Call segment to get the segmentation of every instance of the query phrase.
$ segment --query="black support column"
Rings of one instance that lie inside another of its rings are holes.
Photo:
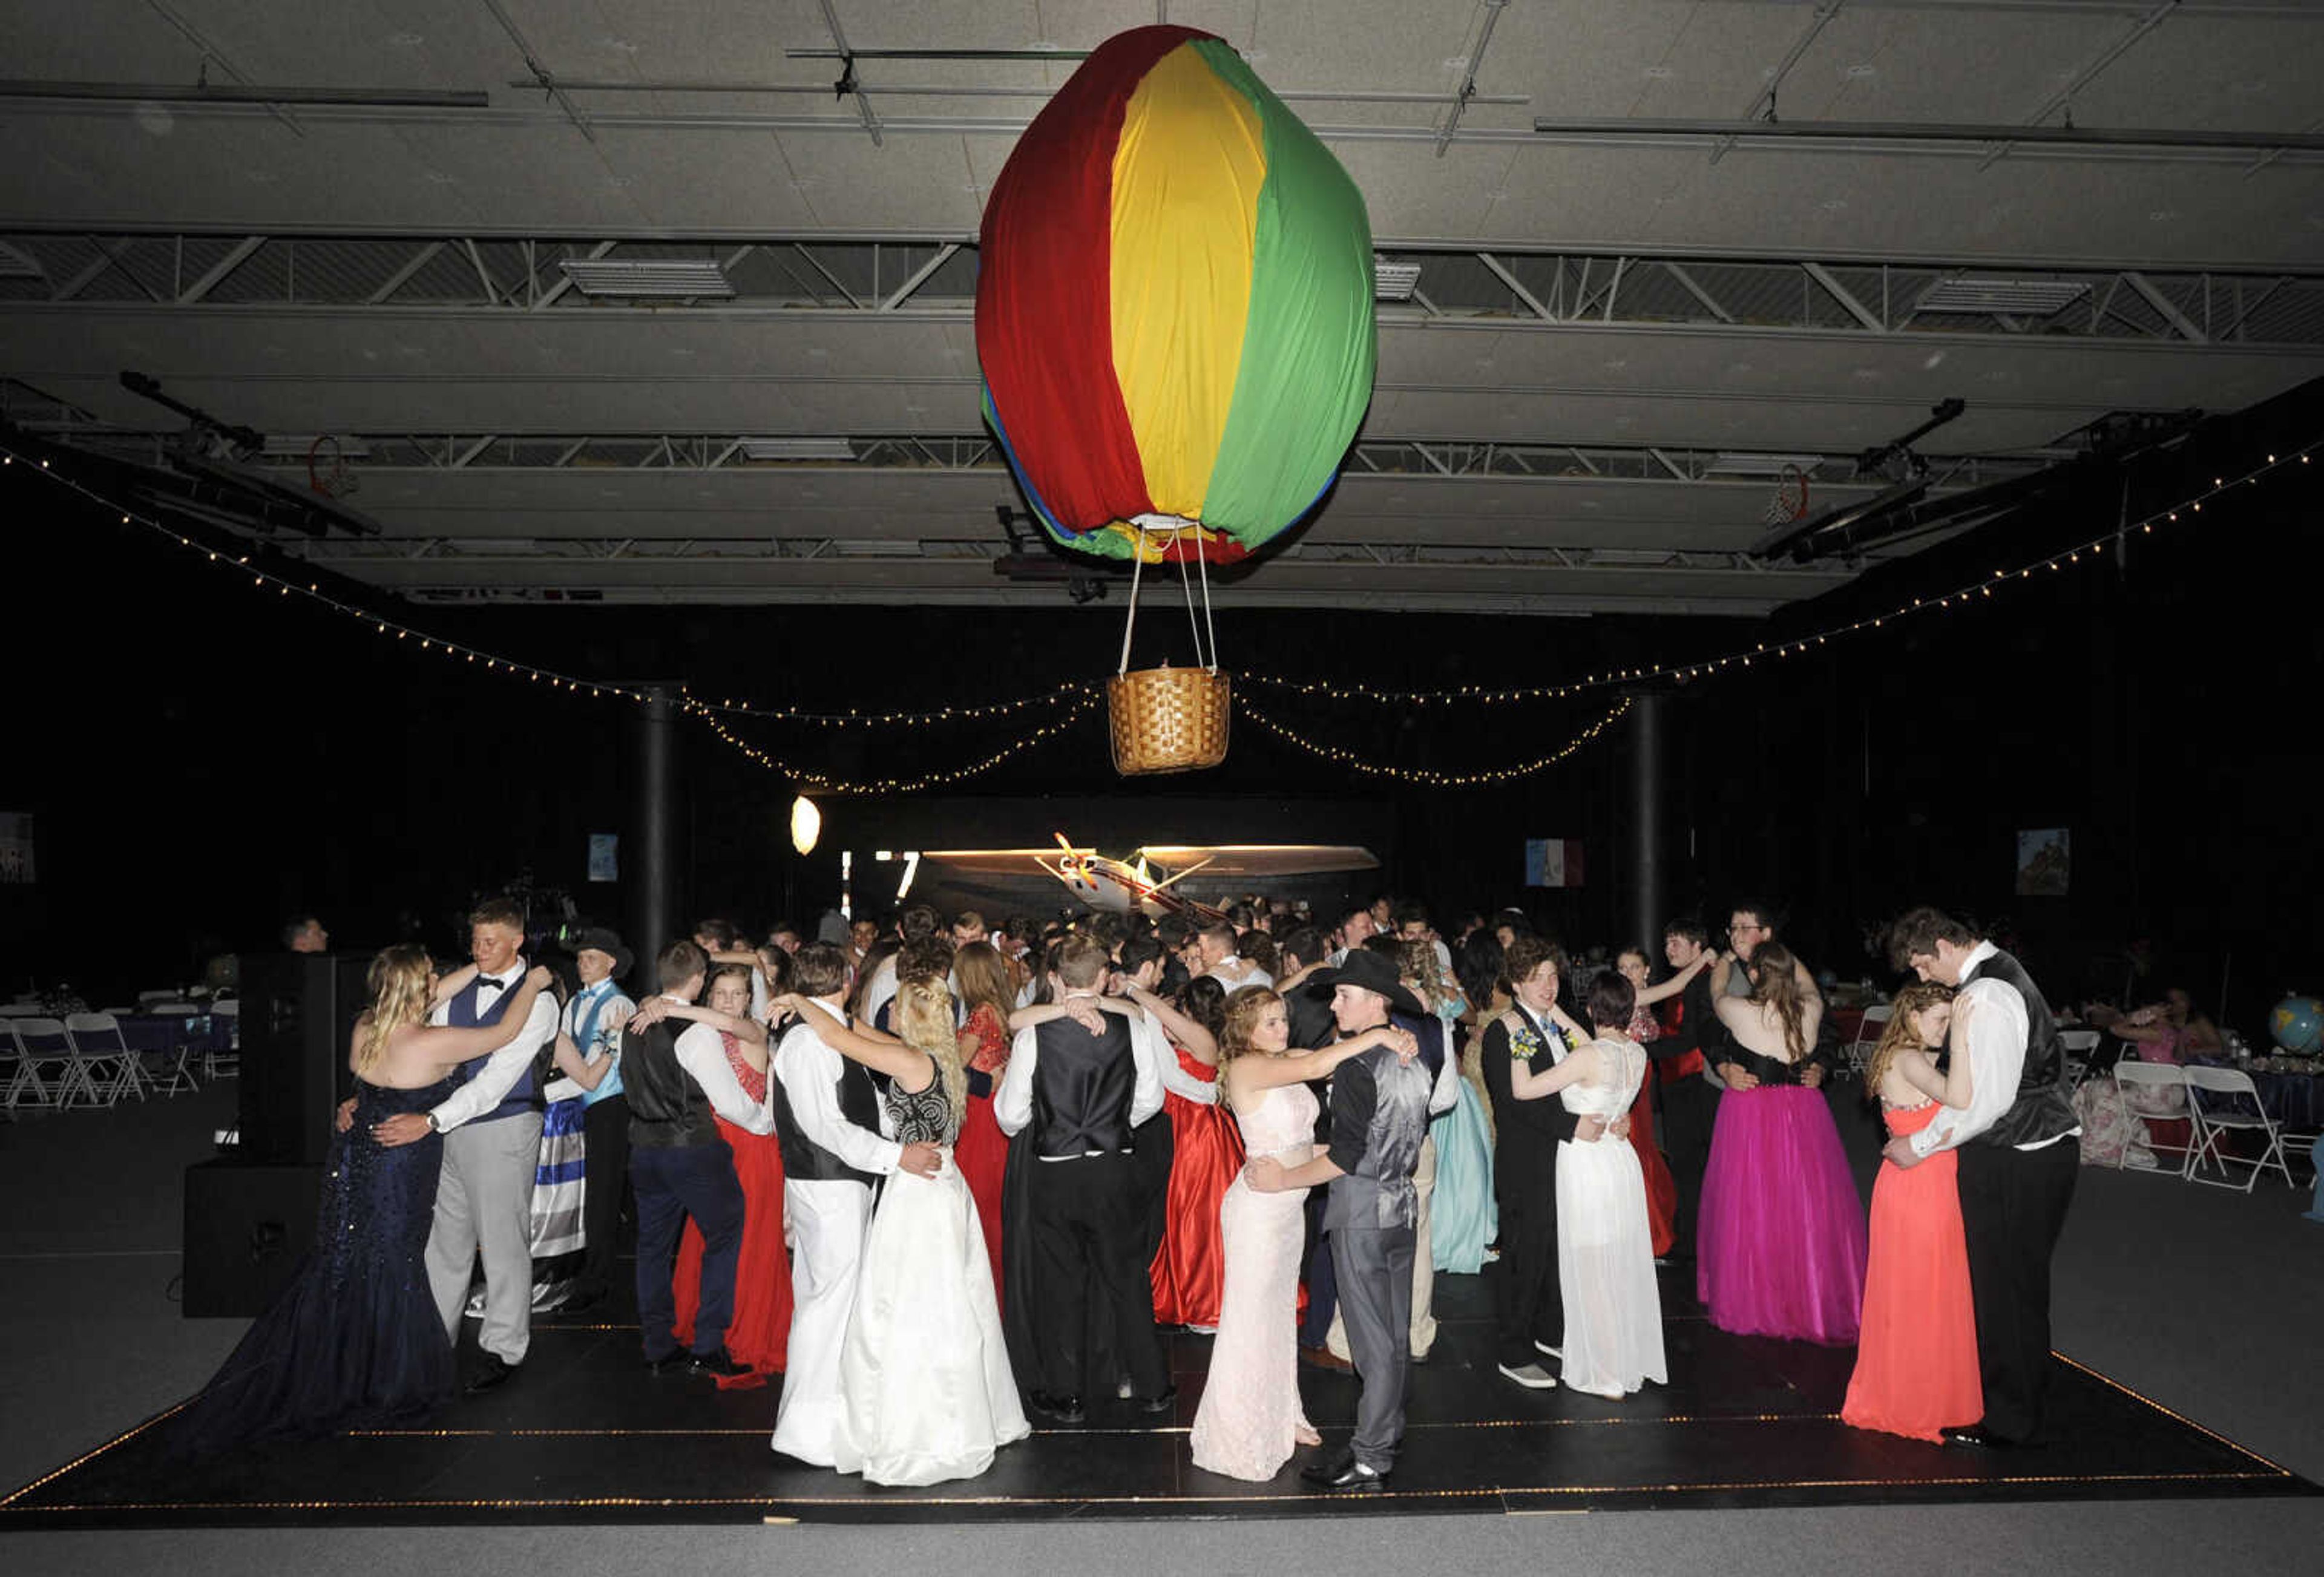
[[[632,718],[633,785],[624,890],[628,896],[625,934],[638,962],[631,984],[642,991],[653,991],[653,963],[679,924],[678,720],[678,685],[665,682],[640,686],[646,697]]]
[[[1650,966],[1660,961],[1660,932],[1665,918],[1663,859],[1664,697],[1653,692],[1640,692],[1632,696],[1629,723],[1631,778],[1627,938],[1646,948]]]

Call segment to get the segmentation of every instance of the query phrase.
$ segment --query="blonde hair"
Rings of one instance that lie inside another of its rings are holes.
[[[366,1030],[356,1048],[353,1070],[358,1077],[369,1074],[383,1059],[390,1037],[398,1029],[424,1022],[431,1007],[433,963],[426,949],[415,944],[402,944],[385,948],[376,954],[366,975],[372,1000]]]
[[[1878,1099],[1882,1081],[1902,1051],[1923,1048],[1917,1019],[1930,1007],[1952,1000],[1953,989],[1936,982],[1917,982],[1901,988],[1893,999],[1890,1016],[1865,1065],[1865,1085],[1868,1098]]]
[[[947,1103],[946,1137],[956,1135],[965,1110],[966,1082],[958,1043],[952,994],[940,978],[916,978],[906,982],[899,988],[897,1021],[900,1039],[908,1046],[930,1056],[935,1062]]]
[[[1255,1050],[1253,1037],[1259,1021],[1268,1009],[1285,1001],[1278,993],[1268,986],[1254,984],[1240,987],[1225,1000],[1222,1028],[1218,1037],[1219,1062],[1216,1078],[1220,1103],[1232,1111],[1226,1076],[1232,1061]]]

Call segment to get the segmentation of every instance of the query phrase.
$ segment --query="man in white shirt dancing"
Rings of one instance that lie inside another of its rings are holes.
[[[941,1167],[941,1155],[932,1144],[902,1145],[883,1135],[885,1114],[866,1067],[844,1057],[821,1037],[819,1014],[843,1028],[850,967],[840,947],[820,943],[802,947],[795,958],[793,991],[811,1001],[805,1017],[782,1032],[771,1065],[770,1096],[782,1155],[786,1221],[793,1244],[794,1310],[787,1344],[787,1369],[771,1444],[774,1450],[814,1465],[835,1466],[836,1434],[845,1403],[840,1388],[842,1351],[853,1305],[863,1238],[872,1213],[873,1185],[900,1169],[932,1177]]]
[[[2019,962],[1934,908],[1923,907],[1900,916],[1888,935],[1891,962],[1926,981],[1955,986],[1951,1055],[1968,1057],[1973,1089],[1966,1110],[1941,1109],[1928,1127],[1889,1141],[1886,1158],[1907,1168],[1940,1148],[1958,1148],[1960,1202],[1968,1250],[1985,1410],[1978,1425],[1944,1431],[1950,1443],[1999,1448],[2039,1440],[2051,1371],[2051,1260],[2079,1176],[2080,1130],[2071,1102],[2064,1054],[2049,1006]]]

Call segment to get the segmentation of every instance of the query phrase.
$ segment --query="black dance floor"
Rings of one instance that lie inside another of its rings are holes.
[[[1492,1362],[1487,1289],[1476,1277],[1439,1278],[1441,1334],[1430,1361],[1412,1372],[1403,1455],[1390,1493],[1348,1499],[1307,1493],[1296,1476],[1306,1451],[1268,1485],[1220,1479],[1191,1465],[1185,1439],[1205,1375],[1209,1339],[1180,1334],[1167,1339],[1182,1396],[1175,1419],[1149,1422],[1122,1406],[1093,1406],[1086,1425],[1040,1427],[977,1480],[918,1489],[882,1489],[775,1455],[769,1447],[776,1390],[717,1392],[706,1379],[645,1373],[633,1326],[543,1318],[521,1376],[493,1394],[456,1404],[433,1429],[348,1435],[167,1471],[135,1430],[0,1499],[0,1527],[121,1528],[250,1525],[365,1525],[1003,1521],[1095,1517],[1144,1518],[1831,1506],[2006,1500],[2318,1494],[2317,1486],[2065,1358],[2058,1360],[2054,1443],[2039,1449],[1977,1453],[1852,1430],[1837,1419],[1854,1353],[1717,1332],[1666,1269],[1663,1273],[1671,1383],[1618,1404],[1565,1390],[1526,1392],[1498,1376]],[[1357,1397],[1352,1378],[1302,1368],[1305,1405],[1332,1450],[1344,1443]]]

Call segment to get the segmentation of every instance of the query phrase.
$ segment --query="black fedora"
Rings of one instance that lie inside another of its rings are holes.
[[[572,950],[576,954],[583,950],[596,950],[611,955],[616,961],[613,974],[615,979],[627,975],[634,966],[633,955],[622,942],[618,933],[608,928],[594,927],[583,930],[572,944]]]
[[[1431,1012],[1402,982],[1396,966],[1381,953],[1360,946],[1349,952],[1340,967],[1320,971],[1311,978],[1314,984],[1327,990],[1343,984],[1369,991],[1384,997],[1392,1010],[1420,1018],[1429,1018]]]

